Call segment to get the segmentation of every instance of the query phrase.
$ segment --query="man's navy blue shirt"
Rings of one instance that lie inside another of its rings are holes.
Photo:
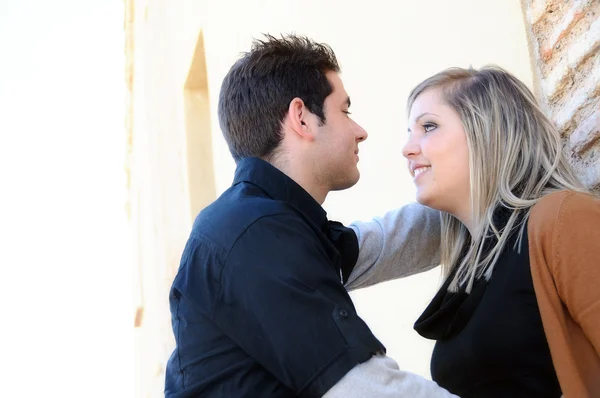
[[[170,293],[170,304],[176,347],[167,364],[165,392],[167,397],[320,397],[355,366],[385,349],[359,317],[342,282],[342,276],[347,276],[355,263],[358,250],[356,237],[352,231],[327,220],[325,211],[306,191],[275,167],[260,159],[249,158],[239,161],[233,185],[197,217],[182,256],[181,264]]]

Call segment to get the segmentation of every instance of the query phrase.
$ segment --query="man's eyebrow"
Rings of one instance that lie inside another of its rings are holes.
[[[351,101],[349,95],[346,99],[347,108],[348,107],[352,106],[351,105]]]

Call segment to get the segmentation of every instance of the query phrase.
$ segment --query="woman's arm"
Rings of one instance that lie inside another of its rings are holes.
[[[348,291],[403,277],[426,271],[440,264],[440,213],[435,210],[413,203],[391,211],[382,216],[366,222],[354,222],[350,226],[357,235],[359,247],[359,254],[357,262],[346,284]]]
[[[569,193],[564,199],[556,223],[553,259],[550,263],[559,296],[573,318],[580,326],[597,353],[600,357],[600,200],[590,195],[578,193]]]
[[[569,397],[584,397],[600,396],[600,308],[600,215],[600,200],[590,195],[568,191],[561,191],[545,196],[532,208],[528,223],[529,250],[534,288],[553,362],[564,396]]]

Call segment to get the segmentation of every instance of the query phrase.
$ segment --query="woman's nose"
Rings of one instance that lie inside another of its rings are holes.
[[[420,147],[417,140],[414,136],[411,136],[406,143],[403,148],[402,151],[403,156],[408,159],[420,153]]]

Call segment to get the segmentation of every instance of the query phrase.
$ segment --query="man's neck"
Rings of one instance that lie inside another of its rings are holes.
[[[295,163],[293,159],[278,157],[267,161],[294,181],[307,192],[321,205],[323,204],[329,191],[325,188],[320,187],[314,180],[314,177],[310,171],[305,167],[301,167]]]

